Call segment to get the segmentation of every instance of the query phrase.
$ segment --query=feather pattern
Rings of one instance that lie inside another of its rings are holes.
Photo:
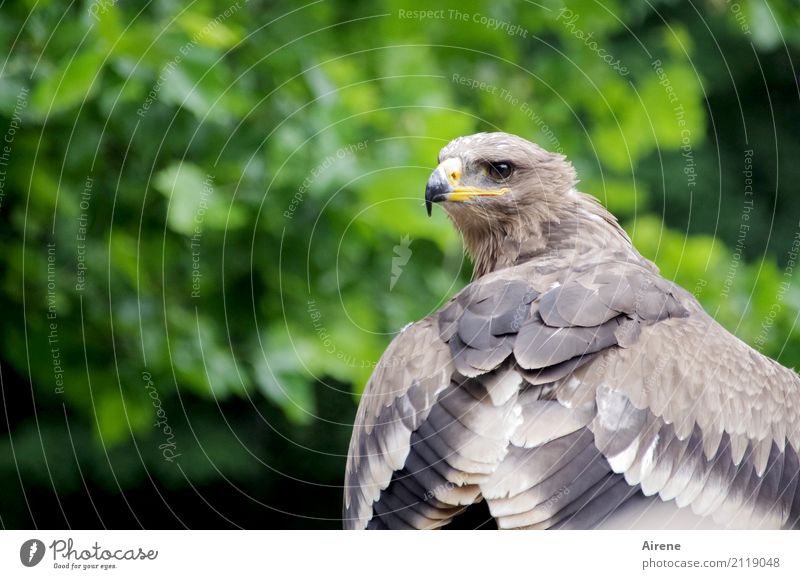
[[[516,206],[491,205],[453,207],[450,214],[477,262],[477,278],[435,314],[411,326],[391,343],[368,383],[360,405],[349,451],[345,485],[344,523],[347,528],[437,528],[445,525],[472,503],[485,500],[500,528],[587,528],[671,522],[676,525],[764,528],[795,527],[800,519],[800,380],[795,372],[758,353],[719,326],[688,292],[659,276],[657,268],[636,251],[614,218],[592,198],[568,189],[575,176],[551,173],[567,162],[516,137],[496,136],[455,140],[442,154],[460,154],[466,167],[475,158],[490,158],[493,146],[505,142],[532,149],[515,157],[517,163],[533,163],[559,185],[558,194],[539,191],[533,179],[523,183],[529,197],[515,197]],[[492,213],[490,223],[473,208]]]

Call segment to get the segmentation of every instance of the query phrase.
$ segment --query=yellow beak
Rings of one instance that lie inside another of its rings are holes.
[[[460,158],[449,158],[442,162],[433,173],[429,179],[426,188],[426,206],[428,214],[431,214],[432,203],[447,201],[460,202],[466,201],[474,197],[499,196],[508,192],[508,188],[489,189],[461,186],[460,181],[463,166]]]

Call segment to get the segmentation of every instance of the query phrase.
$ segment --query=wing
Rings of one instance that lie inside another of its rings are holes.
[[[691,296],[684,293],[682,301],[690,312],[687,318],[666,320],[643,329],[640,338],[630,348],[607,350],[591,364],[577,370],[557,396],[568,406],[594,397],[598,412],[591,425],[596,443],[616,472],[623,473],[629,484],[639,484],[646,495],[657,495],[664,500],[674,500],[679,507],[689,506],[697,515],[710,516],[721,525],[740,528],[794,526],[800,514],[800,495],[797,491],[799,469],[797,451],[800,446],[800,385],[796,373],[765,357],[727,332],[704,312]]]
[[[466,306],[474,306],[497,323],[508,323],[507,316],[522,300],[527,307],[537,294],[521,280],[496,285],[474,284],[468,287],[438,315],[413,325],[392,342],[367,385],[358,413],[349,452],[345,484],[344,522],[346,528],[435,528],[444,525],[466,506],[480,499],[479,484],[487,479],[506,455],[509,439],[521,421],[521,410],[517,400],[522,380],[521,374],[505,361],[511,351],[512,336],[495,340],[502,345],[504,356],[494,355],[483,363],[488,369],[480,375],[465,376],[454,369],[452,356],[454,327],[449,315],[460,317]]]
[[[598,412],[594,399],[588,396],[563,404],[557,399],[558,393],[577,371],[595,363],[604,352],[626,348],[636,343],[644,328],[662,321],[686,316],[687,312],[676,297],[670,284],[657,276],[647,264],[624,261],[612,254],[607,260],[550,272],[529,267],[526,278],[536,281],[540,295],[527,306],[522,305],[496,322],[476,323],[470,314],[475,305],[455,314],[457,329],[451,340],[456,371],[479,376],[484,367],[480,356],[489,354],[494,346],[485,334],[500,335],[512,341],[511,356],[515,368],[523,375],[524,385],[518,398],[522,411],[522,423],[509,440],[508,456],[488,480],[481,484],[481,492],[500,528],[587,528],[601,523],[641,493],[638,485],[629,483],[612,466],[596,444],[592,427]],[[486,331],[474,330],[481,325]]]
[[[622,476],[629,487],[691,509],[698,516],[709,516],[724,527],[775,527],[796,525],[800,512],[797,450],[800,446],[800,381],[794,372],[760,354],[727,332],[705,313],[692,295],[635,263],[623,262],[591,266],[570,276],[563,285],[548,292],[535,302],[530,319],[520,328],[513,351],[519,366],[548,375],[555,366],[572,365],[572,371],[552,384],[558,404],[544,423],[568,409],[570,417],[578,414],[594,436],[593,445],[604,456],[612,472]],[[598,510],[598,505],[587,505],[577,519]],[[562,488],[569,488],[570,480],[563,480]],[[580,363],[594,351],[593,359]],[[579,351],[578,358],[566,358]]]
[[[394,472],[402,468],[409,455],[411,435],[427,417],[437,395],[449,385],[452,372],[448,348],[439,338],[438,325],[435,318],[428,318],[409,327],[392,342],[385,352],[367,384],[360,403],[349,448],[345,480],[344,527],[354,529],[363,528],[373,516],[373,506],[389,483]]]
[[[428,528],[442,526],[469,503],[485,499],[500,528],[588,528],[602,523],[620,508],[631,506],[633,496],[655,495],[731,526],[790,524],[798,515],[798,376],[744,345],[710,319],[690,294],[659,277],[649,264],[611,254],[589,263],[555,267],[526,264],[487,275],[467,287],[437,315],[411,328],[391,345],[384,358],[414,360],[407,366],[382,365],[369,382],[351,444],[344,514],[352,527]]]

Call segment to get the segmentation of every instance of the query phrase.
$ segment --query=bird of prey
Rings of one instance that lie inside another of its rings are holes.
[[[578,191],[575,170],[567,160],[517,136],[503,133],[481,133],[455,139],[443,148],[425,191],[426,208],[439,203],[460,233],[474,264],[474,280],[437,312],[403,330],[387,348],[368,383],[360,403],[348,454],[344,503],[344,526],[355,529],[426,529],[443,527],[474,503],[484,501],[499,528],[796,528],[799,519],[800,379],[795,372],[760,354],[725,330],[703,310],[692,294],[660,276],[657,267],[639,253],[613,215],[591,196]]]

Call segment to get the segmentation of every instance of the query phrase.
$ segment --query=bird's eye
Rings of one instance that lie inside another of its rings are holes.
[[[499,181],[504,180],[509,178],[513,172],[514,168],[512,164],[508,162],[502,161],[501,162],[487,163],[487,174],[493,179]]]

